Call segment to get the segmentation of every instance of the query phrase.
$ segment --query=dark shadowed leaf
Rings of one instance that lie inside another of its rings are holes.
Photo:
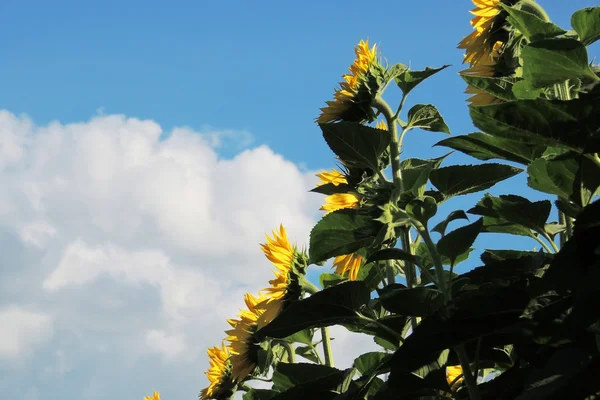
[[[390,136],[388,131],[378,129],[352,122],[334,123],[320,124],[325,140],[333,152],[349,167],[357,167],[370,168],[374,170],[378,170],[380,157],[390,144]]]
[[[365,375],[378,372],[377,371],[385,362],[391,358],[391,354],[387,353],[377,352],[369,352],[364,354],[363,354],[354,360],[354,366],[360,374]]]
[[[445,235],[445,231],[449,223],[456,220],[460,219],[464,219],[468,220],[468,218],[466,214],[463,210],[456,210],[451,212],[445,220],[437,224],[432,230],[432,231],[440,233],[443,237]]]
[[[546,146],[517,141],[500,137],[491,136],[484,133],[477,132],[472,134],[458,136],[445,139],[435,144],[437,145],[449,147],[481,160],[502,159],[523,164],[528,164],[542,155]]]
[[[429,131],[446,133],[450,134],[450,130],[436,107],[430,104],[416,104],[408,112],[408,127],[413,128],[418,128]]]
[[[437,244],[437,248],[440,254],[450,259],[450,264],[454,266],[457,258],[462,254],[469,250],[482,229],[483,221],[484,220],[480,219],[473,223],[459,228],[447,234],[440,239]]]
[[[310,237],[310,250],[309,248],[310,259],[312,263],[320,262],[339,255],[350,254],[363,247],[370,245],[373,241],[379,230],[381,225],[373,220],[370,216],[357,213],[356,210],[350,210],[346,209],[333,212],[322,218],[312,230]]]
[[[445,64],[443,67],[437,68],[426,67],[426,70],[413,70],[407,69],[401,74],[396,77],[396,82],[405,95],[406,95],[416,86],[423,81],[429,77],[442,70],[450,66]]]
[[[501,77],[488,77],[476,76],[465,74],[460,74],[462,79],[470,86],[483,91],[489,93],[495,97],[505,101],[510,101],[517,100],[513,92],[514,79]]]
[[[243,395],[243,400],[268,400],[274,397],[280,393],[274,390],[268,389],[257,389],[253,388]]]
[[[404,288],[400,287],[391,287],[389,286],[378,290],[379,298],[384,308],[391,312],[402,315],[424,317],[431,314],[445,303],[442,293],[436,289],[427,287]]]
[[[257,337],[263,337],[284,338],[304,329],[322,327],[347,322],[356,322],[357,318],[357,312],[370,301],[370,291],[362,281],[348,281],[325,289],[305,299],[293,302],[286,308],[271,322],[257,332]]]
[[[431,183],[447,198],[458,195],[472,193],[487,189],[499,182],[516,175],[522,171],[521,169],[506,165],[500,164],[483,164],[479,165],[457,165],[441,168],[431,171],[430,178]]]

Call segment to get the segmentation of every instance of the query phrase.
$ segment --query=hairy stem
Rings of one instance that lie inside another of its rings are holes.
[[[331,339],[329,333],[329,331],[327,327],[323,327],[322,329],[321,327],[321,333],[323,341],[322,343],[323,345],[323,349],[325,360],[325,365],[326,365],[330,367],[334,367],[334,363],[331,345]]]
[[[461,345],[455,348],[462,368],[463,375],[465,380],[469,394],[469,398],[472,400],[480,400],[481,398],[478,387],[477,382],[477,378],[473,375],[468,357],[464,345]]]
[[[443,294],[446,301],[450,300],[450,294],[448,290],[448,285],[445,278],[443,266],[440,255],[435,244],[432,240],[427,228],[420,223],[418,223],[415,227],[420,234],[429,251],[433,261],[436,273],[436,280],[438,288]]]
[[[414,287],[416,283],[416,272],[415,265],[409,261],[405,261],[405,275],[408,289],[410,289]],[[412,255],[411,246],[409,234],[409,227],[407,227],[402,230],[401,237],[402,249]],[[413,332],[417,325],[417,320],[414,316],[410,318]]]
[[[277,344],[283,347],[288,355],[288,358],[290,363],[294,363],[296,362],[295,355],[295,350],[291,343],[282,340],[280,341],[276,341],[276,345]]]
[[[539,238],[539,236],[534,236],[534,238],[548,253],[549,254],[554,253],[554,252],[544,241]]]

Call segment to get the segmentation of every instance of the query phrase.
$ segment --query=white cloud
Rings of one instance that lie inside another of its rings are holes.
[[[7,361],[20,363],[20,358],[31,353],[51,338],[53,334],[53,320],[51,316],[42,313],[24,310],[14,305],[9,305],[0,309],[0,343],[0,361]]]
[[[0,242],[4,253],[0,265],[0,337],[0,358],[12,360],[26,355],[36,359],[27,366],[27,374],[10,374],[0,385],[14,398],[36,398],[38,393],[53,392],[71,398],[141,398],[152,390],[161,390],[164,398],[195,397],[205,381],[202,372],[208,367],[205,350],[221,342],[228,327],[225,318],[234,316],[243,303],[242,293],[263,288],[271,277],[271,267],[258,246],[272,229],[284,223],[291,239],[305,245],[311,228],[319,215],[320,196],[308,192],[315,180],[313,173],[306,173],[265,146],[246,148],[252,138],[247,132],[221,131],[210,128],[195,132],[188,128],[177,128],[165,133],[157,123],[118,115],[99,115],[85,123],[36,125],[26,117],[0,111],[0,178],[4,185],[0,197]],[[218,156],[216,146],[246,149],[227,159]],[[339,333],[333,346],[351,347],[349,334]],[[353,361],[341,353],[340,364]]]

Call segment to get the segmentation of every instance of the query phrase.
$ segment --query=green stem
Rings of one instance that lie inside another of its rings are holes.
[[[396,122],[397,118],[388,104],[384,99],[379,96],[376,96],[373,102],[374,107],[383,114],[386,119],[391,140],[390,147],[390,154],[393,178],[394,189],[390,200],[392,204],[396,205],[400,198],[403,188],[402,175],[400,165],[400,152],[399,141]],[[395,283],[395,272],[391,263],[387,263],[387,283],[391,284]]]
[[[438,288],[444,295],[445,300],[447,303],[450,299],[450,294],[447,288],[447,283],[444,274],[443,263],[442,265],[441,257],[437,249],[435,244],[432,240],[428,231],[426,227],[419,222],[415,225],[415,228],[420,234],[429,251],[433,261],[436,273],[437,280],[436,278]]]
[[[481,398],[478,387],[476,377],[472,373],[470,363],[464,345],[460,345],[454,349],[457,353],[462,369],[463,374],[467,387],[469,394],[469,398],[472,400],[480,400]]]
[[[247,392],[249,391],[253,388],[243,382],[242,382],[238,384],[238,389]]]
[[[310,345],[311,349],[316,357],[319,364],[322,365],[324,364],[323,360],[322,360],[320,355],[317,350],[316,347]]]
[[[535,240],[550,254],[555,252],[542,240],[537,236],[533,236],[534,240]]]
[[[318,288],[304,277],[302,278],[300,283],[302,288],[308,293],[312,295],[320,291]]]
[[[322,327],[321,330],[323,349],[325,360],[325,365],[329,366],[330,367],[334,367],[334,363],[332,351],[331,346],[331,340],[328,329],[327,327]]]
[[[567,240],[567,236],[566,231],[564,231],[559,233],[559,239],[560,247],[562,248]],[[562,211],[558,210],[559,222],[561,225],[565,225],[566,228],[566,219],[564,214]]]
[[[388,285],[396,283],[395,282],[395,272],[392,260],[387,260],[386,265],[386,276]]]
[[[565,217],[565,221],[566,237],[568,241],[573,235],[573,221],[570,217],[566,216]]]
[[[293,346],[288,342],[282,340],[280,341],[276,341],[276,343],[282,346],[286,351],[288,355],[289,361],[290,363],[294,363],[296,362],[295,355],[295,350]]]
[[[593,156],[589,155],[588,156],[599,168],[600,166],[600,157],[598,153],[594,153],[594,155]]]
[[[558,247],[554,241],[550,237],[546,232],[543,232],[543,235],[546,240],[552,245],[552,249],[553,248],[555,253],[558,253],[560,249]]]
[[[405,261],[405,275],[408,289],[412,289],[415,285],[416,281],[416,272],[415,265],[409,261]],[[409,233],[409,228],[407,227],[402,229],[401,236],[401,241],[403,250],[411,254],[411,249]],[[416,317],[410,317],[413,332],[417,325]]]

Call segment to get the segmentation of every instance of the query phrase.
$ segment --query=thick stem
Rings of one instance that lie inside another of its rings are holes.
[[[560,247],[562,248],[566,242],[568,237],[566,230],[564,231],[559,233],[559,237]],[[563,212],[559,210],[558,209],[559,222],[561,225],[565,225],[566,228],[566,218]]]
[[[331,346],[331,340],[328,329],[327,327],[322,327],[321,330],[323,350],[325,359],[325,365],[326,365],[330,367],[334,367],[334,363],[332,351]]]
[[[478,387],[476,377],[472,374],[470,363],[464,345],[460,345],[454,349],[457,353],[462,369],[463,374],[467,387],[469,394],[469,398],[472,400],[480,400],[481,398]]]
[[[294,363],[296,362],[295,355],[295,350],[291,343],[281,340],[283,341],[277,341],[276,343],[280,345],[285,349],[287,354],[288,354],[289,361],[290,363]]]
[[[436,273],[436,279],[438,288],[443,294],[446,302],[450,301],[450,294],[448,290],[448,286],[446,280],[440,254],[438,252],[435,244],[432,240],[426,227],[419,223],[415,227],[422,237],[429,251],[433,261]]]
[[[542,240],[537,236],[534,236],[534,238],[537,242],[541,244],[542,246],[549,254],[554,253],[554,251]]]
[[[416,283],[416,272],[415,265],[409,261],[405,261],[405,274],[406,278],[407,286],[410,289],[414,287]],[[403,250],[411,254],[411,246],[409,234],[409,227],[407,227],[402,230],[401,237],[401,241]],[[413,332],[417,325],[416,317],[411,317],[411,324]]]
[[[558,253],[560,249],[558,247],[554,241],[547,233],[543,232],[543,235],[545,239],[549,242],[554,250],[555,253]]]

